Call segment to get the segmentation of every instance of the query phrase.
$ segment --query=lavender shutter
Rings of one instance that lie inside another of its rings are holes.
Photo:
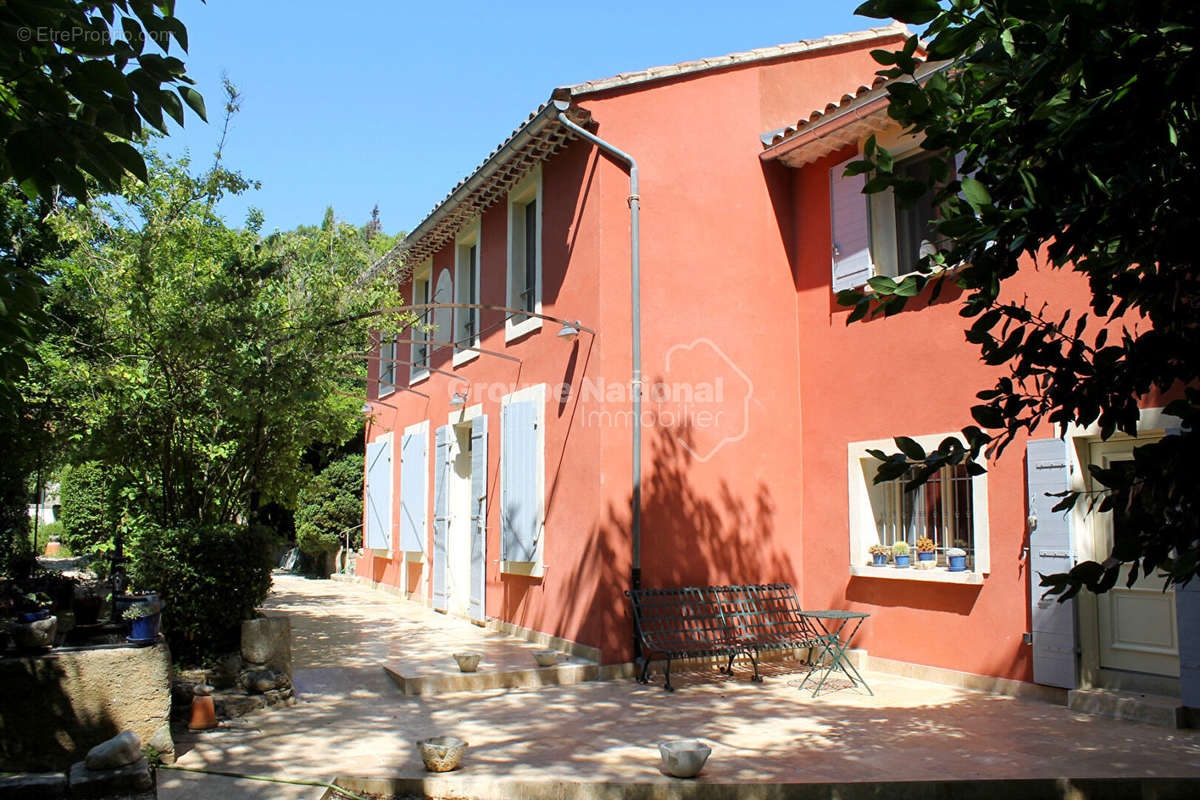
[[[426,522],[427,498],[426,487],[427,461],[426,456],[427,436],[425,432],[403,435],[401,447],[401,504],[400,527],[401,550],[408,552],[424,552],[426,548]]]
[[[501,512],[501,558],[506,561],[521,562],[535,562],[538,518],[537,507],[537,449],[536,404],[527,401],[509,403],[502,407],[502,480],[503,492]]]
[[[379,550],[390,550],[391,540],[391,513],[392,477],[391,440],[386,440],[379,442],[369,442],[366,447],[366,478],[365,489],[366,523],[364,542],[367,548]]]
[[[1039,586],[1039,575],[1065,572],[1075,565],[1075,549],[1072,539],[1069,512],[1055,512],[1051,510],[1060,498],[1046,495],[1068,490],[1070,476],[1067,444],[1059,438],[1027,441],[1027,476],[1030,522],[1030,567],[1034,682],[1067,688],[1076,688],[1076,605],[1074,599],[1060,604],[1056,597],[1042,598],[1045,589]]]
[[[433,606],[435,610],[446,611],[448,607],[447,586],[447,566],[448,502],[447,498],[450,443],[453,433],[450,425],[445,425],[436,429],[434,467],[435,500],[434,517],[434,537],[432,570],[433,590]]]
[[[873,274],[868,198],[861,193],[866,181],[863,174],[847,177],[842,174],[848,163],[859,159],[855,156],[830,169],[830,209],[832,240],[832,287],[835,292],[863,285]]]
[[[485,621],[486,507],[487,475],[487,417],[482,415],[471,419],[471,508],[469,617],[479,623]]]

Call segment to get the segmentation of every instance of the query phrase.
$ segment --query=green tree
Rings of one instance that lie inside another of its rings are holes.
[[[362,455],[350,455],[333,462],[310,480],[300,493],[295,517],[297,544],[302,552],[314,558],[320,571],[328,575],[328,557],[344,545],[348,536],[351,549],[361,546],[362,502],[364,460]]]
[[[109,549],[116,524],[116,488],[113,482],[111,473],[101,462],[91,461],[63,469],[60,479],[60,492],[64,542],[73,553],[80,555]]]
[[[988,364],[1006,366],[1006,371],[970,411],[978,424],[963,430],[969,448],[950,441],[930,454],[901,436],[898,453],[884,455],[876,480],[894,479],[915,467],[914,485],[943,465],[962,463],[984,451],[998,455],[1018,436],[1055,424],[1098,425],[1103,437],[1136,433],[1140,401],[1156,391],[1172,399],[1166,410],[1182,419],[1181,433],[1137,448],[1132,463],[1092,473],[1105,488],[1093,501],[1120,516],[1112,552],[1102,563],[1084,562],[1065,574],[1044,577],[1043,584],[1066,599],[1085,587],[1101,593],[1115,584],[1123,565],[1129,565],[1127,582],[1159,570],[1168,584],[1188,582],[1200,569],[1200,461],[1196,457],[1196,427],[1200,417],[1200,279],[1189,239],[1199,210],[1197,21],[1200,6],[1183,0],[958,0],[871,0],[858,8],[860,14],[926,26],[927,60],[950,65],[917,78],[921,45],[913,35],[902,50],[873,52],[889,82],[890,115],[922,139],[926,150],[963,154],[958,178],[940,158],[926,183],[894,174],[892,155],[868,140],[863,159],[849,169],[870,174],[865,192],[893,189],[902,202],[933,190],[940,209],[935,231],[951,241],[948,250],[924,258],[919,274],[900,280],[872,278],[871,293],[842,291],[839,302],[854,307],[850,320],[901,311],[911,297],[936,292],[949,279],[966,291],[961,314],[972,320],[966,334]],[[1048,317],[1036,299],[1003,296],[1004,281],[1034,264],[1086,275],[1091,294],[1087,315]],[[1071,493],[1059,505],[1066,509],[1079,498]]]
[[[39,372],[50,394],[60,399],[76,457],[100,460],[126,489],[130,505],[163,525],[253,521],[258,507],[276,501],[290,507],[306,478],[303,455],[316,442],[344,442],[359,425],[364,366],[336,356],[362,347],[368,336],[366,321],[343,322],[343,318],[394,300],[394,290],[381,280],[375,287],[351,288],[373,257],[359,229],[349,225],[260,236],[261,214],[252,211],[245,228],[229,228],[214,210],[222,195],[247,191],[252,182],[219,164],[201,174],[193,174],[186,160],[170,161],[148,151],[149,181],[127,183],[121,196],[97,198],[85,207],[63,209],[55,219],[59,235],[75,247],[52,280],[51,312],[73,324],[43,342]]]

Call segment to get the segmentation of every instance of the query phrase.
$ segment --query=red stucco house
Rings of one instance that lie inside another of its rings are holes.
[[[1058,606],[1040,601],[1031,573],[1055,571],[1104,549],[1107,519],[1053,514],[1044,492],[1082,483],[1086,464],[1126,457],[1135,440],[1100,442],[1094,431],[1078,430],[1010,450],[981,477],[947,469],[915,496],[872,483],[873,461],[866,451],[902,434],[935,443],[970,423],[968,408],[995,376],[965,339],[953,290],[888,318],[847,326],[834,292],[911,269],[928,215],[897,209],[887,195],[867,198],[841,170],[871,133],[903,157],[919,153],[890,121],[869,50],[900,45],[907,31],[892,26],[637,72],[559,89],[439,204],[378,267],[394,270],[410,302],[491,306],[422,310],[422,326],[398,331],[382,323],[369,373],[364,551],[357,574],[451,614],[595,647],[606,664],[631,660],[633,630],[627,598],[638,550],[642,586],[791,582],[806,608],[849,608],[871,613],[855,642],[876,669],[912,670],[931,678],[1021,686],[1130,686],[1179,693],[1179,639],[1174,594],[1140,587]],[[1011,285],[1062,310],[1083,304],[1087,287],[1070,273],[1026,270]],[[933,538],[937,555],[933,569],[870,566],[870,545]],[[632,282],[632,207],[640,213],[638,308]],[[1152,406],[1144,411],[1144,437],[1162,436],[1173,423]],[[634,418],[634,343],[640,344],[641,410]],[[636,161],[638,186],[632,191],[629,162],[591,139],[595,136]],[[951,547],[966,551],[965,570],[949,569]],[[639,432],[642,475],[635,481],[634,432]]]

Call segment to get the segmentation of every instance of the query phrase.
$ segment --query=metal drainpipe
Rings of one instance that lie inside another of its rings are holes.
[[[631,301],[632,323],[632,378],[631,382],[633,417],[633,472],[631,510],[632,557],[631,585],[634,590],[641,588],[641,441],[641,395],[642,389],[640,323],[640,263],[638,166],[633,157],[574,123],[565,115],[570,106],[569,100],[553,100],[555,107],[559,112],[558,119],[563,125],[629,165],[630,185],[629,203],[631,226]],[[640,642],[635,629],[634,634],[634,656],[640,656]]]

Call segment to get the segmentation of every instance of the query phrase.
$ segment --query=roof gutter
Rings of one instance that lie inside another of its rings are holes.
[[[571,105],[570,99],[555,99],[552,104],[558,115],[560,123],[629,167],[630,193],[628,199],[631,229],[631,273],[632,369],[631,386],[633,419],[632,430],[632,465],[631,524],[632,554],[631,589],[641,589],[641,485],[642,481],[641,442],[641,406],[642,384],[641,354],[640,283],[640,207],[638,167],[633,157],[571,121],[566,114]],[[636,629],[633,636],[635,656],[640,656],[640,641]]]
[[[797,133],[760,152],[760,159],[764,161],[776,160],[793,151],[836,132],[846,126],[886,109],[890,102],[888,87],[896,83],[911,83],[923,84],[934,75],[946,71],[957,62],[950,60],[925,63],[919,67],[915,76],[906,76],[884,83],[877,88],[860,96],[844,107],[821,118]]]
[[[493,170],[508,158],[517,153],[548,124],[557,120],[560,114],[553,103],[548,103],[531,118],[469,177],[448,196],[411,232],[371,266],[357,283],[366,283],[373,279],[384,269],[393,264],[409,245],[419,241],[449,214],[457,210],[460,203],[491,178]]]

